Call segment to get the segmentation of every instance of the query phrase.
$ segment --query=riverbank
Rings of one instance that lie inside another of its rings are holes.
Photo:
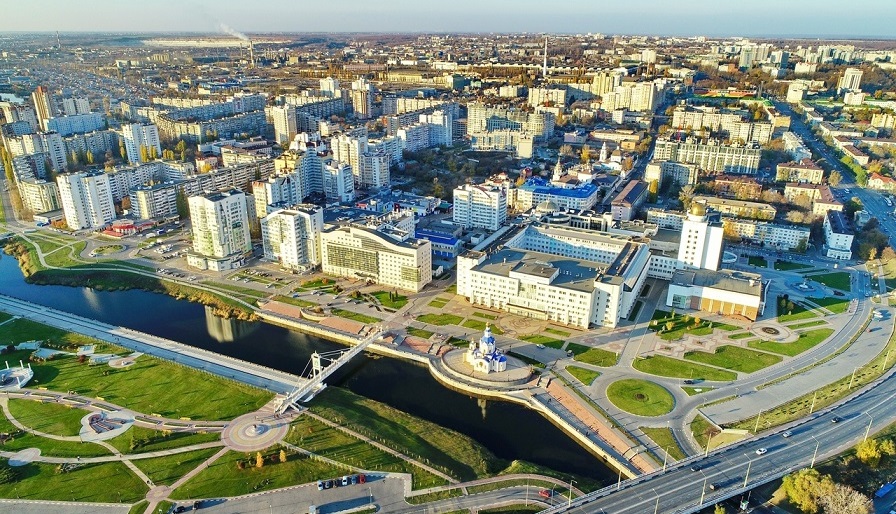
[[[18,238],[6,243],[3,253],[15,257],[27,283],[38,285],[58,285],[72,287],[88,287],[102,291],[113,291],[135,289],[162,294],[202,304],[211,308],[216,316],[255,322],[258,318],[253,307],[226,296],[171,280],[158,277],[148,272],[148,268],[133,268],[112,264],[100,264],[84,263],[66,258],[62,266],[42,264],[34,244]]]

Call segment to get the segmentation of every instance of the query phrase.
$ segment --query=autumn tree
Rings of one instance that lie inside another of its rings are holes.
[[[890,246],[888,246],[883,249],[881,253],[880,258],[882,262],[886,263],[895,258],[896,258],[896,251]]]
[[[825,513],[850,514],[868,514],[872,511],[869,508],[869,498],[848,486],[841,484],[828,481],[823,481],[818,500],[818,504],[823,508]]]
[[[587,144],[582,146],[581,151],[581,156],[580,154],[581,162],[584,164],[590,162],[590,148]]]
[[[714,508],[714,514],[727,514],[727,510],[724,505],[720,504],[716,504]]]
[[[813,468],[805,468],[793,473],[785,476],[782,481],[782,489],[789,501],[803,512],[809,514],[816,514],[819,510],[818,498],[822,486],[823,478],[817,470]]]
[[[287,462],[287,454],[284,449],[281,449],[279,453],[279,460],[282,464],[283,463]]]
[[[256,453],[256,458],[255,467],[258,468],[262,468],[264,465],[264,458],[260,451]]]
[[[856,447],[856,456],[861,462],[873,468],[877,468],[880,463],[882,455],[880,443],[877,439],[866,439],[858,444]]]

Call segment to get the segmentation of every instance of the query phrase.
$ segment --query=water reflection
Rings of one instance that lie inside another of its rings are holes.
[[[250,335],[258,329],[258,324],[246,322],[230,318],[222,318],[215,315],[213,307],[205,306],[204,309],[207,334],[218,343],[229,343]]]

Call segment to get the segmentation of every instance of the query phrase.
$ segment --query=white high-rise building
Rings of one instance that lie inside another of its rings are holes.
[[[90,106],[87,98],[70,97],[63,99],[63,111],[66,116],[78,115],[79,114],[86,114],[90,113]]]
[[[708,269],[717,271],[721,262],[724,237],[724,230],[722,224],[708,221],[704,205],[694,203],[683,223],[679,247],[678,258],[686,267]]]
[[[58,171],[63,171],[67,169],[67,162],[65,144],[61,135],[55,132],[43,132],[45,133],[27,134],[17,137],[12,137],[6,138],[7,146],[14,157],[26,155],[45,154],[46,159],[48,159],[52,168]]]
[[[337,161],[330,161],[325,163],[322,169],[323,181],[323,191],[328,202],[349,202],[353,200],[355,195],[354,183],[354,179],[351,166]]]
[[[332,77],[328,77],[320,80],[320,91],[323,96],[332,97],[337,97],[341,95],[340,88],[339,80]]]
[[[275,106],[271,108],[271,116],[273,121],[275,137],[275,141],[279,144],[288,143],[294,138],[297,133],[297,116],[295,106],[287,104],[282,106]]]
[[[262,218],[266,215],[268,205],[283,203],[290,206],[300,204],[306,194],[302,189],[302,181],[298,173],[292,172],[270,177],[266,180],[252,181],[252,193],[255,199],[255,209],[257,217]]]
[[[316,266],[321,263],[320,244],[320,233],[323,228],[323,210],[320,206],[302,204],[293,208],[277,210],[264,217],[261,221],[261,228],[265,258],[272,261],[278,261],[282,267],[292,270],[300,271],[310,266]]]
[[[31,96],[34,106],[38,123],[42,131],[47,131],[47,121],[57,114],[54,97],[49,92],[46,86],[38,86]]]
[[[330,146],[333,153],[333,160],[349,165],[355,174],[360,175],[360,156],[368,150],[368,141],[366,135],[360,136],[353,136],[346,134],[341,134],[332,138],[330,142]],[[361,183],[360,176],[354,181],[359,184]]]
[[[375,189],[388,187],[390,182],[390,156],[383,151],[373,152],[368,151],[363,153],[360,157],[360,173],[357,174],[358,183],[359,187],[367,189]]]
[[[350,96],[355,115],[359,119],[368,119],[372,117],[374,93],[373,87],[364,77],[352,82],[351,87]]]
[[[65,174],[57,176],[57,184],[66,222],[69,228],[74,230],[102,228],[113,221],[116,217],[109,177],[109,175],[99,171]]]
[[[453,194],[453,220],[455,224],[468,228],[483,228],[491,230],[498,230],[507,218],[507,197],[505,189],[495,186],[465,184],[454,189]]]
[[[157,158],[161,157],[161,149],[158,128],[155,124],[128,124],[122,126],[122,136],[125,146],[128,160],[132,163],[143,163],[153,159],[153,155]],[[145,149],[145,160],[141,149]]]
[[[206,193],[189,197],[188,202],[192,226],[193,252],[188,254],[188,264],[194,267],[219,271],[239,267],[243,262],[245,257],[251,250],[247,196],[237,188],[225,191]]]
[[[57,210],[61,208],[61,204],[57,184],[53,182],[48,182],[44,180],[31,178],[18,181],[19,192],[23,202],[24,207],[34,213],[42,213]]]
[[[844,72],[844,74],[838,82],[838,90],[845,91],[856,91],[860,90],[860,85],[863,71],[857,68],[847,68]]]

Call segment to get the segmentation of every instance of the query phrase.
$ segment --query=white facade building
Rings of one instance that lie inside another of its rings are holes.
[[[718,270],[721,261],[724,238],[724,230],[721,223],[711,222],[707,219],[705,208],[699,204],[694,204],[683,223],[678,256],[678,260],[684,263],[685,267]]]
[[[78,173],[65,174],[57,176],[57,184],[66,222],[69,228],[73,230],[102,228],[113,221],[116,217],[109,176],[102,172],[84,172]]]
[[[224,191],[200,194],[188,197],[193,239],[193,252],[188,254],[188,265],[198,268],[221,271],[241,266],[245,257],[251,250],[249,230],[248,208],[246,195],[237,188]]]
[[[453,220],[455,224],[467,228],[483,228],[494,231],[499,229],[507,218],[507,208],[508,204],[506,191],[502,188],[497,186],[490,186],[465,184],[454,189],[453,194]]]
[[[264,217],[261,221],[261,226],[264,254],[266,259],[279,262],[281,267],[296,271],[301,271],[321,264],[320,233],[323,228],[323,210],[320,206],[302,204],[290,209],[277,210]]]
[[[841,260],[848,260],[852,258],[852,246],[854,238],[854,233],[847,224],[846,218],[841,211],[829,210],[825,216],[823,226],[827,251],[826,253],[827,257]]]
[[[161,156],[161,149],[158,128],[155,124],[128,124],[122,126],[122,136],[127,154],[128,161],[135,164],[140,164]],[[140,149],[145,149],[147,160],[143,159],[143,151]]]
[[[389,227],[383,227],[379,230],[355,225],[327,226],[321,233],[321,247],[322,271],[326,274],[370,280],[382,285],[418,292],[432,280],[432,260],[430,241],[408,237],[408,233]]]

